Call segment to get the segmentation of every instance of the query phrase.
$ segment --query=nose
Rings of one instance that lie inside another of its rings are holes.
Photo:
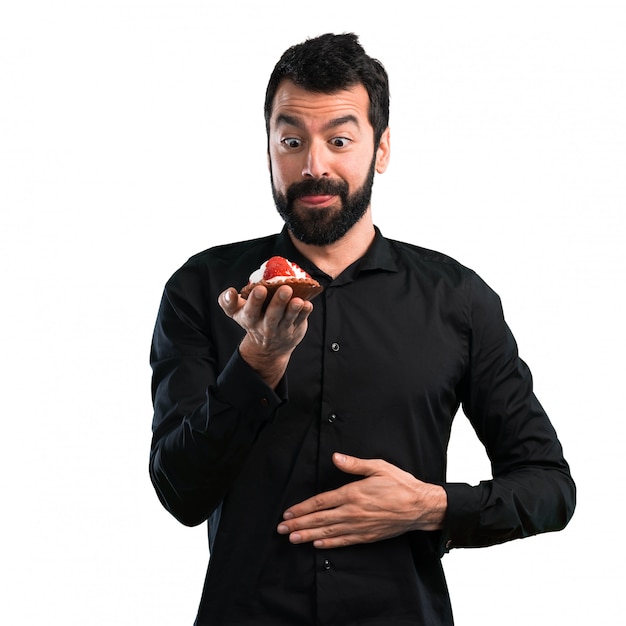
[[[311,144],[306,153],[302,174],[303,178],[320,178],[329,176],[329,169],[325,154],[324,147],[316,144]]]

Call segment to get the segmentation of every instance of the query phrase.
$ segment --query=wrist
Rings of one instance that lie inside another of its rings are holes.
[[[432,518],[431,523],[435,525],[434,530],[440,530],[443,526],[447,509],[447,494],[444,488],[439,485],[433,485],[432,502]]]
[[[290,355],[277,354],[263,351],[249,341],[246,336],[241,343],[239,347],[239,351],[242,358],[265,382],[265,383],[274,390],[284,375],[288,364]]]
[[[427,531],[432,531],[439,530],[443,528],[447,510],[447,494],[444,488],[439,485],[431,484],[421,483],[419,489],[418,502],[416,506],[418,513],[416,520],[415,529]]]

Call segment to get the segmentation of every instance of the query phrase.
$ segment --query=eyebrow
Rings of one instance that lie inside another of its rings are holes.
[[[357,117],[351,114],[347,114],[347,115],[332,119],[323,126],[322,130],[327,130],[341,126],[348,123],[353,123],[358,129],[359,125]],[[285,114],[279,114],[276,119],[276,125],[278,126],[282,124],[293,126],[297,128],[304,129],[304,122],[298,117]]]

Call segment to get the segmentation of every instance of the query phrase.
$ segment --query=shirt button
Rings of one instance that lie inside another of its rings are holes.
[[[337,352],[340,350],[340,347],[338,343],[337,342],[333,342],[331,345],[331,347],[332,351]]]
[[[333,413],[328,416],[328,422],[331,423],[335,422],[337,418],[337,415]]]
[[[323,563],[323,568],[326,570],[330,570],[332,566],[330,561],[327,559],[325,559]]]
[[[445,545],[446,549],[450,549],[452,547],[453,543],[451,539],[447,541]]]
[[[270,406],[269,405],[269,401],[268,398],[264,398],[266,397],[262,398],[261,397],[260,402],[261,406],[266,407]]]

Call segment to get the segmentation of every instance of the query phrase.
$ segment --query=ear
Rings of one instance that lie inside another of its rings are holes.
[[[376,172],[380,174],[384,173],[388,166],[390,155],[390,130],[387,126],[381,137],[376,154]]]

